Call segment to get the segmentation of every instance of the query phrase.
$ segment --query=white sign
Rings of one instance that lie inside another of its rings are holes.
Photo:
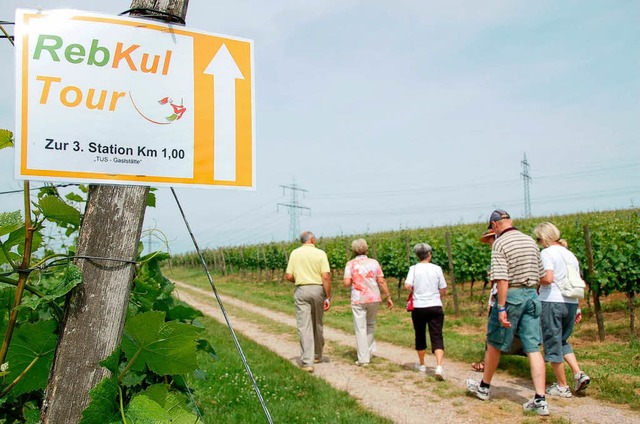
[[[253,45],[251,40],[199,32],[150,21],[63,10],[39,12],[19,9],[16,13],[15,35],[17,74],[16,177],[24,179],[154,185],[224,186],[255,187],[255,173]]]

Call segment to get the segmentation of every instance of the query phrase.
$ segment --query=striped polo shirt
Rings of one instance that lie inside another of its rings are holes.
[[[540,278],[544,275],[544,270],[542,262],[540,258],[540,252],[535,242],[532,238],[513,228],[503,232],[493,244],[491,260],[491,278],[494,280],[507,280],[510,287],[536,287],[539,283]]]

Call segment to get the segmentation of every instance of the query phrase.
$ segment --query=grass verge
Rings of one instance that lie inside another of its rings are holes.
[[[392,422],[368,411],[359,405],[347,392],[336,390],[323,380],[300,370],[294,365],[265,348],[241,336],[240,343],[248,358],[260,358],[255,363],[249,363],[274,422],[279,423],[314,423],[345,422],[361,424],[388,424]],[[200,362],[205,375],[200,378],[190,377],[189,384],[197,392],[197,402],[206,423],[219,423],[238,424],[267,422],[266,417],[232,340],[226,327],[211,319],[201,319],[205,325],[208,339],[214,341],[218,361],[206,355],[201,355]]]

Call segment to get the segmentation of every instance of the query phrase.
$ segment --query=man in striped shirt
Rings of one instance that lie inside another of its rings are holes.
[[[482,381],[467,379],[467,388],[483,401],[490,398],[490,383],[499,363],[501,352],[509,352],[516,332],[520,337],[523,349],[529,358],[531,371],[536,397],[522,405],[525,411],[534,411],[541,415],[549,415],[548,405],[545,398],[545,364],[540,348],[541,340],[539,316],[542,308],[537,293],[538,282],[545,272],[540,258],[540,253],[535,241],[515,228],[508,213],[503,210],[496,210],[490,216],[489,229],[493,229],[498,236],[492,247],[491,268],[491,277],[498,289],[496,306],[489,317],[487,333],[487,349],[485,355],[485,366]]]

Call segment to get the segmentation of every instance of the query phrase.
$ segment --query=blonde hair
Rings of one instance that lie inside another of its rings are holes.
[[[544,247],[548,247],[557,242],[561,245],[566,248],[568,245],[566,240],[562,239],[560,231],[555,225],[549,222],[544,222],[536,226],[534,230],[534,234],[538,242]]]
[[[354,254],[359,255],[363,255],[368,253],[368,245],[365,239],[361,238],[359,239],[353,240],[351,244],[351,248]]]

